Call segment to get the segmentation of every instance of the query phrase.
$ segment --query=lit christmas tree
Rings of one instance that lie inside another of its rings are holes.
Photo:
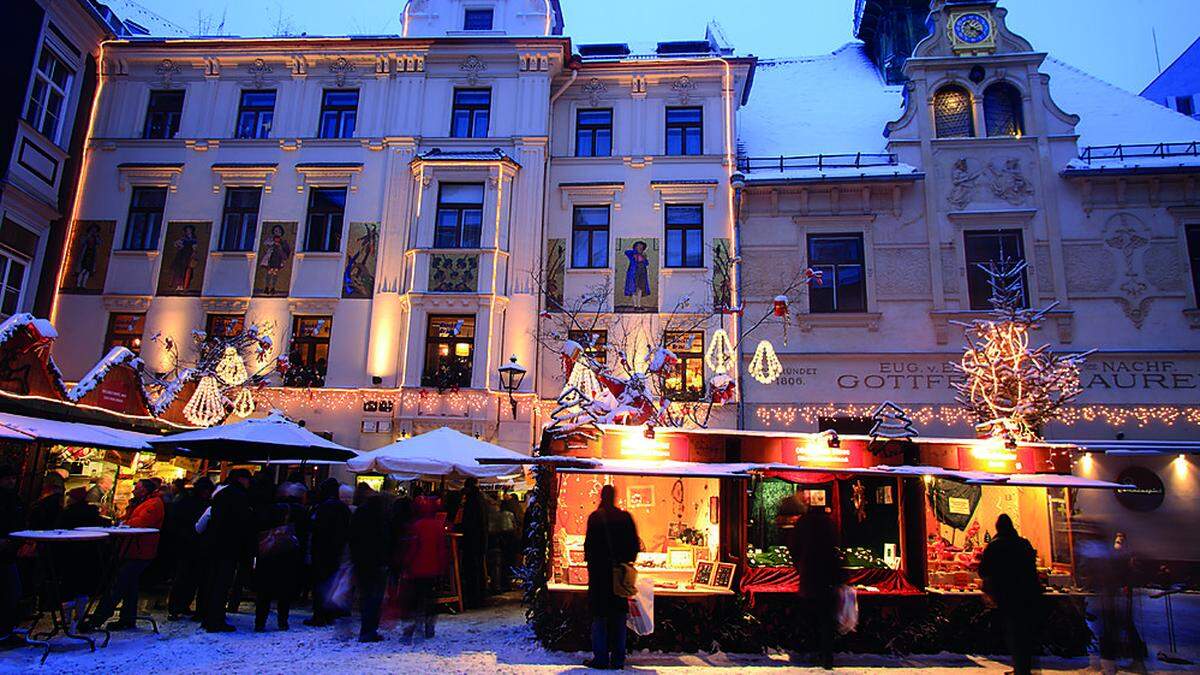
[[[906,411],[890,401],[885,401],[872,414],[873,425],[869,434],[873,440],[877,439],[892,440],[907,440],[919,435]]]

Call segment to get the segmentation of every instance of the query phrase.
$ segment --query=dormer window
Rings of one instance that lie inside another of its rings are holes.
[[[934,97],[934,112],[935,130],[937,138],[974,137],[974,126],[972,116],[971,95],[963,88],[956,85],[949,85],[938,90]]]
[[[1019,137],[1024,135],[1021,93],[1013,85],[1006,82],[998,82],[989,86],[984,92],[984,114],[987,133],[988,137],[1001,136],[1008,136]]]
[[[464,13],[464,31],[491,31],[493,27],[494,10],[491,8],[476,8],[474,9],[466,9]]]

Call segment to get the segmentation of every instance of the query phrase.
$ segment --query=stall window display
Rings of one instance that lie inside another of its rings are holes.
[[[559,475],[558,498],[553,541],[553,578],[559,585],[582,586],[587,585],[587,569],[584,557],[584,545],[587,519],[598,503],[601,486],[611,483],[616,489],[617,505],[631,514],[637,527],[642,549],[635,563],[641,577],[652,579],[658,592],[667,591],[709,593],[729,588],[730,580],[717,574],[719,549],[719,513],[720,481],[712,478],[690,478],[563,473]]]
[[[70,490],[78,487],[91,488],[99,482],[102,476],[113,480],[112,487],[101,499],[98,505],[102,514],[107,517],[116,518],[123,514],[132,496],[132,488],[136,481],[145,478],[160,478],[165,485],[176,479],[182,478],[191,479],[198,475],[201,461],[180,457],[160,458],[153,453],[120,451],[68,446],[53,446],[50,450],[48,469],[65,469],[68,473],[65,489]]]

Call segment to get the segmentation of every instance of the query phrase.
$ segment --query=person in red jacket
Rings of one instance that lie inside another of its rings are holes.
[[[423,625],[424,637],[428,639],[434,637],[436,588],[439,578],[444,575],[448,561],[445,513],[438,512],[438,499],[431,497],[419,497],[415,504],[416,518],[412,525],[405,558],[407,578],[411,594],[411,621],[404,631],[402,641],[406,643],[411,642],[418,625]]]
[[[136,627],[139,581],[142,574],[152,561],[157,553],[159,533],[134,536],[123,548],[115,583],[88,621],[88,627],[93,628],[102,625],[115,612],[117,601],[121,602],[119,619],[106,627],[110,630],[128,630]],[[129,527],[162,529],[165,511],[164,504],[155,483],[147,478],[134,483],[133,498],[127,508],[122,524]]]

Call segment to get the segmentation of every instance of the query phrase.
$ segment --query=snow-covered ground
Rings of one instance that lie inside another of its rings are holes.
[[[520,605],[510,599],[487,609],[441,618],[436,639],[401,646],[395,626],[384,631],[388,640],[370,645],[357,643],[357,620],[345,619],[333,628],[308,628],[299,623],[308,612],[295,612],[290,632],[252,633],[250,614],[230,615],[238,633],[209,635],[188,621],[167,623],[159,615],[161,634],[155,635],[145,628],[133,633],[115,633],[110,646],[92,653],[72,641],[59,641],[44,667],[37,666],[41,650],[29,648],[0,653],[0,672],[142,673],[334,673],[531,673],[588,672],[579,665],[585,654],[549,652],[540,647],[525,626]],[[752,655],[635,653],[629,656],[629,666],[645,672],[698,673],[733,669],[740,673],[804,672],[809,669],[794,665],[787,654]],[[980,657],[947,654],[906,658],[840,654],[836,659],[839,671],[852,673],[949,672],[965,669],[975,672],[1006,672],[1007,666],[1000,661]],[[1176,617],[1180,651],[1192,657],[1200,656],[1200,597],[1192,596],[1176,600]],[[1144,601],[1140,617],[1154,653],[1166,645],[1165,627],[1159,602]],[[1043,659],[1041,665],[1046,672],[1087,672],[1090,666],[1089,659]],[[1151,663],[1151,669],[1186,671],[1190,668]]]

